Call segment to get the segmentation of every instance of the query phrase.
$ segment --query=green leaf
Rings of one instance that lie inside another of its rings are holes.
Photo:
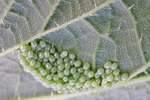
[[[0,98],[4,100],[7,99],[31,99],[29,100],[38,99],[68,99],[72,100],[77,99],[109,99],[111,98],[116,100],[120,98],[125,99],[138,99],[149,98],[148,93],[149,95],[149,83],[145,81],[150,81],[149,75],[147,75],[150,71],[149,67],[150,65],[150,34],[150,0],[41,0],[0,0],[0,69]],[[113,61],[117,61],[121,69],[121,72],[128,72],[130,75],[128,81],[124,82],[121,81],[114,86],[111,90],[107,90],[102,87],[102,90],[96,89],[90,90],[72,94],[65,95],[60,95],[56,94],[53,90],[49,88],[45,88],[42,84],[38,82],[28,73],[24,72],[17,58],[17,53],[16,49],[20,46],[21,43],[27,43],[37,38],[41,38],[53,44],[57,47],[59,51],[66,50],[73,53],[83,62],[91,62],[93,70],[96,70],[104,65],[106,61],[110,60]],[[86,96],[82,96],[91,93],[97,93],[97,94]],[[102,92],[102,96],[96,95]]]

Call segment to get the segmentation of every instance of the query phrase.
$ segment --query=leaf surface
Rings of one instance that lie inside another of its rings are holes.
[[[150,52],[150,0],[144,0],[143,1],[137,0],[71,0],[26,0],[0,0],[0,68],[0,98],[4,99],[13,99],[28,98],[35,99],[49,97],[54,94],[54,99],[65,97],[69,100],[80,99],[100,99],[104,100],[111,99],[120,98],[120,96],[115,94],[120,93],[121,97],[125,100],[126,99],[138,99],[149,98],[148,93],[149,95],[149,83],[138,83],[138,84],[129,86],[125,89],[123,87],[103,92],[98,90],[96,93],[102,92],[102,96],[95,95],[83,96],[77,96],[78,94],[71,94],[64,96],[57,96],[53,90],[49,88],[45,88],[42,84],[37,82],[29,73],[24,72],[17,58],[17,52],[16,50],[22,42],[27,43],[37,38],[41,38],[53,44],[57,47],[59,51],[66,50],[75,53],[78,59],[82,60],[82,62],[91,62],[93,70],[96,70],[104,65],[105,62],[109,60],[118,62],[122,72],[127,72],[131,74],[131,78],[137,77],[135,80],[139,80],[138,77],[143,79],[143,82],[147,81],[150,79],[142,77],[146,69],[149,74],[150,70],[149,68]],[[127,84],[141,82],[141,81],[134,81],[130,80]],[[88,92],[82,94],[90,94]],[[15,51],[11,53],[14,49]]]

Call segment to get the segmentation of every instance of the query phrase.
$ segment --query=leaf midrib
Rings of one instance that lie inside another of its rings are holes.
[[[26,98],[22,99],[25,100],[59,100],[63,98],[64,99],[66,99],[74,97],[83,95],[94,94],[94,93],[98,94],[102,92],[118,88],[119,87],[130,85],[136,84],[139,83],[143,83],[150,80],[150,77],[146,75],[142,75],[144,76],[134,78],[128,81],[121,81],[113,85],[115,86],[111,87],[113,88],[107,89],[103,87],[100,87],[100,89],[94,89],[86,91],[83,91],[78,93],[63,95],[64,94],[51,95],[53,96],[50,95],[38,97]]]

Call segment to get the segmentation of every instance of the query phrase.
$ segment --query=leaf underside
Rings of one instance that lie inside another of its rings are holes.
[[[92,65],[93,71],[103,66],[105,62],[109,60],[118,62],[122,72],[127,72],[131,74],[131,78],[135,77],[137,74],[139,78],[145,74],[141,73],[145,71],[150,74],[149,64],[148,62],[150,59],[150,0],[41,0],[0,0],[0,67],[0,98],[4,100],[7,99],[32,98],[55,95],[55,93],[52,89],[43,87],[41,83],[39,83],[28,73],[24,72],[17,58],[17,53],[15,49],[17,49],[21,43],[27,43],[37,38],[41,38],[53,44],[57,47],[59,51],[64,50],[75,53],[78,58],[84,62],[90,62]],[[145,82],[134,85],[119,88],[105,92],[103,92],[100,96],[96,94],[93,95],[73,97],[71,98],[68,97],[69,100],[82,99],[102,99],[106,100],[111,98],[112,100],[121,98],[122,100],[133,99],[149,99],[149,92],[150,88],[149,82]],[[57,99],[57,95],[55,98]]]

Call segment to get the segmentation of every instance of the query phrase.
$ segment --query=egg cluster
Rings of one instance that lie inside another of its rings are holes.
[[[98,73],[102,74],[101,75],[102,80],[101,85],[107,88],[113,87],[112,86],[112,85],[121,80],[124,81],[128,79],[128,73],[124,73],[122,74],[121,75],[120,70],[118,66],[118,63],[114,62],[113,63],[109,61],[107,61],[104,65],[104,67],[103,68],[99,68],[97,72]]]
[[[106,63],[103,68],[100,68],[95,72],[91,70],[91,66],[88,62],[83,64],[80,60],[79,61],[73,53],[69,53],[66,51],[58,52],[55,46],[52,45],[43,40],[38,40],[40,41],[32,41],[31,43],[27,44],[22,44],[18,50],[18,57],[20,60],[20,62],[23,67],[25,71],[31,73],[37,81],[41,82],[42,84],[48,88],[50,87],[52,88],[59,93],[64,93],[64,94],[82,91],[85,90],[94,88],[98,88],[101,86],[108,87],[106,88],[112,87],[112,84],[120,80],[125,80],[129,77],[128,76],[127,72],[121,75],[120,73],[120,69],[118,68],[118,64],[115,62],[109,62],[111,61],[106,62]]]

